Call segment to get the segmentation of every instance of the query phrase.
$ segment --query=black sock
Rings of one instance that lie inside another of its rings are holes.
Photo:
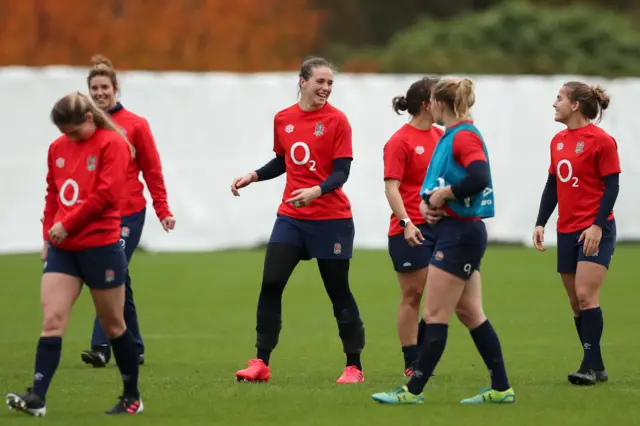
[[[263,361],[265,365],[269,365],[271,350],[258,348],[257,351],[257,358]]]
[[[582,324],[581,328],[583,343],[584,355],[581,367],[582,371],[590,369],[597,370],[603,370],[604,368],[601,352],[600,343],[603,331],[603,316],[601,308],[599,307],[581,311]]]
[[[405,370],[415,365],[417,359],[419,347],[418,345],[411,345],[407,346],[402,346],[402,350],[404,358]]]
[[[114,357],[120,371],[124,387],[124,396],[136,398],[139,398],[138,381],[139,375],[138,352],[134,336],[127,328],[122,336],[110,340]]]
[[[350,354],[346,354],[346,366],[353,366],[357,368],[362,371],[361,357],[360,353],[354,353]]]
[[[417,342],[417,346],[420,347],[424,338],[424,334],[426,323],[423,318],[421,318],[418,327]]]
[[[574,321],[577,333],[581,343],[581,347],[583,344],[582,333],[581,328],[582,330],[582,318],[579,314],[576,318],[576,316],[574,316]]]
[[[60,361],[62,345],[62,337],[41,337],[38,343],[35,364],[35,372],[32,390],[36,394],[44,401],[46,400],[46,395],[51,382]]]
[[[426,385],[441,357],[445,349],[448,333],[448,324],[426,324],[425,328],[424,339],[419,351],[419,361],[413,375],[407,384],[408,389],[410,393],[417,395],[421,393]]]
[[[475,344],[489,371],[491,378],[491,388],[498,391],[504,391],[510,388],[505,367],[500,343],[499,339],[494,329],[488,319],[478,327],[470,331],[471,336]]]

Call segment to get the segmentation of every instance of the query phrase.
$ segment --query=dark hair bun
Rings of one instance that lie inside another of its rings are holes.
[[[401,96],[397,96],[392,99],[392,107],[394,111],[398,114],[402,111],[407,111],[408,109],[408,103],[407,98],[403,95]]]

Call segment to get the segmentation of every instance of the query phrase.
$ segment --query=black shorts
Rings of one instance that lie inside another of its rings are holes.
[[[592,256],[586,256],[583,251],[584,243],[578,242],[580,236],[583,231],[579,231],[571,233],[557,233],[557,271],[560,273],[575,273],[577,269],[577,263],[581,261],[591,262],[599,264],[609,268],[616,246],[616,227],[615,218],[606,223],[602,230],[602,238],[599,244],[597,253]]]
[[[80,278],[90,289],[107,289],[119,287],[124,284],[127,270],[127,262],[124,250],[124,240],[117,243],[109,245],[89,248],[78,251],[69,251],[58,248],[50,243],[43,273],[60,273]]]
[[[388,241],[388,246],[389,254],[396,272],[403,272],[417,270],[428,266],[431,260],[435,245],[435,240],[433,227],[428,224],[421,224],[416,226],[421,232],[425,239],[420,246],[412,247],[408,244],[404,237],[404,233],[389,236]]]
[[[283,215],[278,215],[268,243],[282,243],[299,247],[304,253],[303,258],[307,260],[312,259],[350,259],[352,255],[355,232],[354,223],[351,218],[343,219],[315,220],[302,220]]]
[[[487,246],[487,233],[485,223],[479,220],[475,221],[465,220],[449,217],[443,217],[434,226],[436,243],[430,264],[465,280],[469,279],[475,270],[480,270],[480,265]]]

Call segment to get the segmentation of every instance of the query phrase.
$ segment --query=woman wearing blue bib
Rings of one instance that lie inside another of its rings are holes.
[[[475,102],[473,83],[470,79],[444,78],[432,88],[430,103],[432,114],[435,120],[444,124],[446,128],[434,151],[421,191],[421,212],[432,225],[436,241],[429,267],[423,318],[426,323],[417,369],[407,384],[392,391],[371,395],[375,401],[388,404],[420,404],[424,402],[423,390],[442,355],[446,345],[450,317],[455,312],[460,320],[470,331],[471,336],[490,373],[491,387],[470,398],[461,400],[462,404],[503,403],[515,403],[515,394],[508,380],[498,336],[483,311],[479,268],[487,243],[487,233],[483,219],[494,217],[494,198],[488,153],[481,134],[471,121],[469,111]]]

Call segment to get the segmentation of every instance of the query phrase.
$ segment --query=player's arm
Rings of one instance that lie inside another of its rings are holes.
[[[45,204],[42,221],[43,229],[43,238],[45,241],[49,240],[48,230],[53,226],[58,207],[58,200],[59,192],[55,183],[55,179],[52,172],[54,166],[53,162],[52,147],[50,147],[48,154],[48,169],[46,179],[47,185],[45,199]]]
[[[319,185],[322,195],[326,194],[336,190],[346,183],[350,173],[350,169],[353,157],[352,150],[352,129],[346,117],[342,115],[338,119],[335,132],[333,157],[332,164],[333,168],[332,173]]]
[[[467,175],[459,182],[451,185],[451,191],[454,198],[462,200],[483,191],[490,183],[490,171],[488,162],[481,139],[475,133],[465,131],[456,134],[453,144],[453,152],[454,158],[458,164],[465,168]]]
[[[257,181],[264,181],[276,178],[280,176],[286,172],[286,166],[285,159],[284,155],[280,155],[276,154],[276,156],[263,166],[255,171],[257,177]]]
[[[256,181],[264,181],[273,179],[280,176],[286,172],[285,152],[278,133],[278,114],[274,118],[273,132],[274,130],[273,149],[275,156],[270,161],[260,168],[254,171],[255,176],[252,180]]]
[[[125,184],[128,164],[131,154],[128,146],[123,140],[114,138],[104,146],[102,150],[96,185],[87,199],[75,210],[62,220],[62,226],[70,236],[79,230],[92,220],[99,219],[108,208],[119,203],[122,197]]]
[[[404,143],[400,140],[392,139],[385,146],[383,152],[385,191],[385,195],[392,211],[398,220],[408,219],[408,216],[399,189],[404,173],[407,157]]]
[[[337,158],[332,161],[333,169],[332,173],[322,182],[321,182],[319,186],[323,195],[334,191],[346,183],[349,177],[352,158],[342,157],[344,158]]]
[[[613,138],[607,137],[602,143],[600,149],[596,154],[596,164],[600,175],[604,185],[604,191],[600,201],[600,206],[593,224],[601,228],[604,227],[614,207],[619,191],[619,175],[621,171],[617,145]]]
[[[162,165],[159,153],[149,125],[146,119],[142,119],[138,125],[136,136],[136,159],[148,188],[153,202],[153,206],[157,216],[161,220],[173,216],[169,208],[165,183],[162,169]]]
[[[556,175],[550,172],[547,179],[541,198],[538,214],[535,226],[545,227],[558,202],[557,189],[557,180]]]

